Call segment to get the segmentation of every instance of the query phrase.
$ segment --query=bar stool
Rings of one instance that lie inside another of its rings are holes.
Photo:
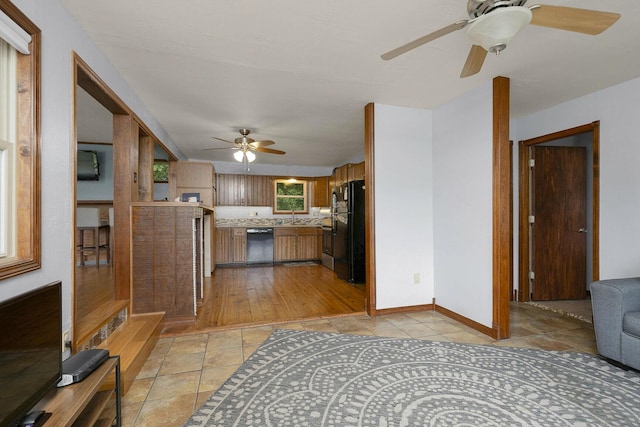
[[[76,223],[79,236],[79,241],[78,248],[80,255],[80,264],[84,266],[85,255],[90,254],[95,254],[97,268],[100,268],[100,249],[106,249],[106,258],[107,264],[110,264],[111,257],[110,248],[110,225],[103,223],[100,219],[100,212],[99,208],[77,208],[76,217]],[[101,235],[105,234],[105,241],[101,244]],[[88,243],[86,239],[87,233],[92,239]]]

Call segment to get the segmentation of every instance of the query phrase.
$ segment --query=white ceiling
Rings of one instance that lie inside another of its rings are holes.
[[[600,89],[640,76],[640,0],[547,0],[542,3],[621,13],[620,21],[597,37],[528,25],[500,56],[489,55],[480,74],[464,79],[458,78],[470,47],[465,29],[448,35],[388,62],[380,59],[382,53],[459,20],[467,18],[465,0],[404,0],[396,3],[388,0],[212,0],[61,0],[164,127],[182,152],[190,159],[231,161],[231,150],[201,151],[205,148],[226,147],[211,136],[234,140],[240,127],[253,129],[252,137],[277,141],[273,148],[288,152],[283,156],[258,153],[256,162],[308,166],[335,166],[363,155],[363,107],[370,102],[431,109],[458,97],[499,75],[511,78],[511,115],[517,118]]]

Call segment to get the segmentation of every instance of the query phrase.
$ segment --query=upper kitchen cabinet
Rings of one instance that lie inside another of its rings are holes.
[[[269,176],[255,175],[217,174],[217,204],[220,206],[272,206],[273,202],[272,189],[272,177]]]
[[[348,182],[361,180],[365,180],[365,162],[361,162],[356,164],[348,164],[347,177]]]
[[[215,202],[214,181],[215,171],[212,163],[206,162],[172,161],[169,165],[169,169],[170,199],[172,200],[186,193],[199,193],[201,203],[207,206],[214,206]]]
[[[245,175],[245,184],[247,203],[248,206],[273,206],[272,177],[268,176],[252,175]]]
[[[331,188],[329,186],[330,177],[316,177],[311,181],[312,185],[312,202],[311,206],[316,207],[327,207],[331,204],[329,202],[330,196],[329,196]]]
[[[348,163],[334,169],[334,173],[332,176],[333,185],[331,185],[331,188],[335,187],[340,186],[348,182],[365,179],[365,165],[364,161],[359,163]]]

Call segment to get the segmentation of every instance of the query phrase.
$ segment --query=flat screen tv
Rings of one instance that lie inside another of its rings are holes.
[[[62,335],[61,282],[55,282],[4,301],[0,302],[0,426],[14,426],[28,413],[61,378],[62,368]]]
[[[97,151],[87,150],[77,150],[77,180],[99,180],[100,173],[99,172],[99,168],[98,155]]]

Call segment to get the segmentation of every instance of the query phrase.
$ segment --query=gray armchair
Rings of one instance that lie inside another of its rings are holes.
[[[598,350],[601,355],[624,365],[640,370],[640,277],[638,278],[631,278],[604,280],[593,282],[590,287],[593,312],[593,320]]]

